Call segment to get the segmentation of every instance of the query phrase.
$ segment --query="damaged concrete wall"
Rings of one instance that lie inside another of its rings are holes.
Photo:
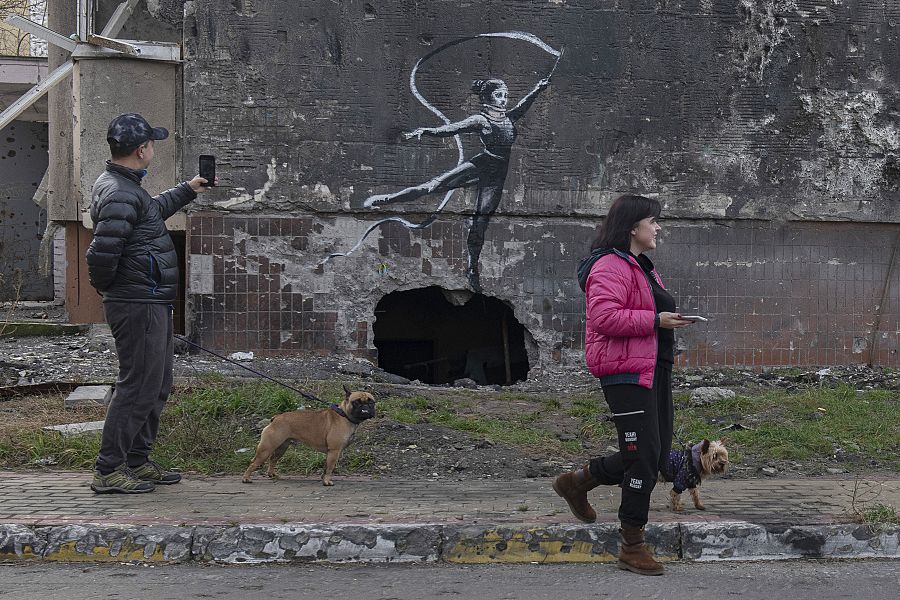
[[[49,189],[51,218],[56,221],[66,221],[64,247],[65,255],[65,304],[70,321],[77,323],[103,323],[104,317],[98,297],[89,283],[84,255],[91,238],[89,213],[83,211],[90,202],[92,185],[104,168],[109,155],[106,133],[111,119],[124,112],[140,112],[154,124],[164,126],[172,132],[171,138],[156,145],[155,157],[143,184],[154,194],[173,186],[181,180],[179,151],[180,123],[181,70],[179,64],[148,60],[134,60],[113,55],[92,54],[81,50],[70,82],[64,82],[51,91],[51,172]],[[149,0],[138,3],[117,37],[130,40],[176,43],[182,39],[183,2],[179,0]],[[58,31],[74,31],[75,8],[60,0],[51,0],[51,27],[55,17]],[[117,0],[99,0],[95,20],[96,30],[101,32],[121,2]],[[171,229],[183,228],[185,219],[183,213],[167,221]],[[68,53],[57,52],[57,62],[69,60]],[[181,313],[176,304],[176,315]]]
[[[453,139],[404,139],[403,132],[442,124],[410,91],[410,72],[417,61],[452,40],[485,32],[524,31],[565,52],[548,87],[519,122],[499,209],[488,227],[480,265],[484,291],[509,303],[530,334],[533,366],[580,362],[584,305],[572,273],[611,200],[624,191],[656,195],[664,202],[669,232],[655,258],[683,306],[711,315],[714,321],[681,337],[682,361],[691,364],[787,364],[867,361],[896,365],[900,326],[896,255],[900,217],[899,4],[770,0],[482,2],[322,2],[199,0],[186,4],[184,102],[186,113],[183,170],[190,171],[200,153],[217,154],[222,187],[206,197],[189,225],[190,289],[196,334],[217,348],[279,351],[352,349],[371,354],[373,308],[385,293],[431,285],[466,290],[468,220],[477,199],[472,190],[456,194],[429,228],[412,231],[394,222],[377,227],[356,253],[321,263],[330,253],[347,251],[385,214],[421,223],[439,205],[439,196],[372,210],[363,207],[366,198],[425,182],[458,164]],[[415,80],[421,95],[455,122],[480,110],[469,86],[474,78],[498,77],[507,82],[512,106],[551,70],[555,58],[534,44],[508,39],[488,39],[449,47],[423,65]],[[461,137],[466,158],[480,151],[478,136]],[[313,329],[295,328],[297,302]],[[255,328],[229,327],[254,314]],[[873,257],[866,242],[876,239],[882,251]]]
[[[183,6],[186,0],[147,0],[138,3],[117,37],[123,39],[182,43],[182,24],[184,11]],[[121,0],[99,0],[95,21],[100,28],[107,23],[117,7],[121,4]]]
[[[78,60],[73,75],[74,110],[76,125],[82,133],[76,138],[74,168],[81,211],[87,210],[91,200],[91,191],[96,178],[104,171],[106,162],[109,158],[109,148],[106,138],[109,123],[117,115],[128,112],[139,112],[154,126],[164,127],[173,132],[177,131],[178,67],[164,62],[123,59],[105,60]],[[172,187],[179,182],[176,172],[176,143],[173,138],[155,143],[153,162],[142,185],[155,194]]]
[[[47,123],[13,121],[3,132],[0,142],[0,229],[0,301],[17,300],[45,300],[53,298],[53,278],[39,273],[38,252],[42,235],[46,226],[47,213],[32,200],[47,168]]]

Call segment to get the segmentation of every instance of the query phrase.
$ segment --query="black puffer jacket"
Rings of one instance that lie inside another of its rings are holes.
[[[155,303],[170,303],[175,300],[179,281],[178,259],[174,245],[165,224],[165,220],[196,198],[196,194],[186,182],[153,198],[140,186],[141,174],[131,169],[108,162],[106,170],[94,183],[91,209],[94,237],[86,254],[91,285],[103,293],[104,301]]]

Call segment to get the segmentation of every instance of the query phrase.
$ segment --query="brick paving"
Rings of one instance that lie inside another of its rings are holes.
[[[455,481],[406,480],[390,478],[339,477],[332,488],[323,487],[318,478],[288,477],[276,482],[258,476],[252,484],[242,484],[238,476],[220,477],[189,476],[179,485],[158,487],[154,493],[139,495],[95,495],[89,488],[89,472],[0,472],[0,523],[43,525],[74,523],[96,523],[202,525],[306,523],[311,524],[375,524],[436,523],[446,524],[529,523],[542,524],[574,522],[564,502],[552,492],[550,479]],[[679,515],[667,509],[669,486],[659,485],[653,495],[651,522],[706,522],[743,521],[761,524],[821,525],[851,522],[850,512],[880,503],[900,509],[900,477],[887,479],[801,479],[709,480],[701,488],[707,511],[694,510],[688,493],[682,496],[687,510]],[[618,489],[599,487],[590,494],[601,522],[616,522]]]

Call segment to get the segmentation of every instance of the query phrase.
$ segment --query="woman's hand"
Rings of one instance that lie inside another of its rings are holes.
[[[682,318],[679,313],[665,312],[659,312],[659,327],[667,329],[675,329],[693,324],[693,322]]]

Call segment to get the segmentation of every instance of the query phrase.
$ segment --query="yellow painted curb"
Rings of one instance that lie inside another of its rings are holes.
[[[442,559],[448,562],[462,564],[517,563],[535,562],[540,563],[608,563],[617,561],[617,556],[609,552],[597,550],[607,547],[600,538],[593,540],[581,540],[563,539],[544,529],[535,528],[523,531],[514,531],[498,529],[484,531],[470,537],[463,534],[456,536],[446,545],[442,554]],[[676,560],[678,556],[665,555],[656,557],[662,561]]]
[[[121,549],[112,554],[111,548],[106,546],[97,546],[82,550],[77,549],[77,542],[72,541],[62,544],[55,550],[44,555],[44,560],[71,562],[104,561],[129,562],[133,561],[152,562],[168,562],[164,557],[164,551],[162,547],[157,545],[154,551],[149,557],[145,555],[145,547],[132,544],[123,544]]]
[[[19,560],[24,560],[41,558],[40,554],[34,552],[34,548],[30,545],[23,545],[21,548],[21,553],[12,552],[8,553],[0,552],[0,560],[6,561]]]

